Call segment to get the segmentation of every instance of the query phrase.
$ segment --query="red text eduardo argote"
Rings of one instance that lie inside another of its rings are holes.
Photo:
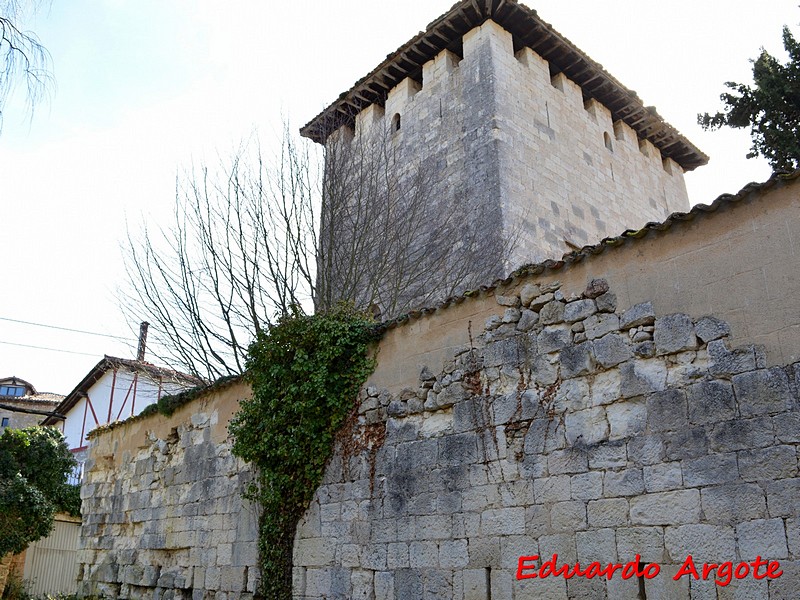
[[[575,577],[612,579],[616,573],[621,579],[640,578],[651,579],[659,575],[661,568],[658,563],[643,563],[639,554],[635,555],[634,559],[626,563],[610,563],[590,562],[583,568],[578,561],[572,565],[558,563],[558,554],[553,554],[551,558],[540,562],[540,555],[519,556],[516,575],[516,580],[541,579],[552,577],[562,577],[567,580]],[[713,579],[717,585],[725,587],[734,579],[744,579],[750,577],[757,580],[778,578],[783,574],[778,561],[770,561],[759,556],[753,561],[710,563],[696,563],[692,555],[688,555],[672,579],[677,581],[683,577],[689,577],[699,580]]]

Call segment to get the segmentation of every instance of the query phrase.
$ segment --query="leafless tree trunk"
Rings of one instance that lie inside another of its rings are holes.
[[[174,222],[167,228],[145,227],[142,235],[129,235],[125,250],[128,286],[122,301],[133,321],[149,320],[158,358],[177,368],[211,379],[243,371],[247,348],[254,336],[277,318],[297,310],[325,310],[340,301],[351,301],[363,309],[378,307],[383,318],[390,318],[500,275],[507,248],[484,248],[474,216],[457,206],[457,199],[431,199],[433,171],[420,164],[400,164],[389,135],[356,137],[328,145],[324,160],[305,142],[297,142],[286,127],[279,155],[268,162],[257,143],[246,144],[216,171],[203,166],[183,174],[177,182]]]

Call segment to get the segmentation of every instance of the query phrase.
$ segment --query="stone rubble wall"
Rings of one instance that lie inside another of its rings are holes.
[[[252,477],[251,470],[232,455],[225,428],[240,399],[249,396],[249,389],[241,383],[211,393],[179,409],[171,418],[158,414],[102,432],[93,438],[82,491],[83,511],[80,588],[83,594],[99,593],[108,598],[150,598],[182,600],[245,600],[253,598],[258,579],[257,558],[257,508],[241,496]]]
[[[560,268],[479,293],[388,330],[378,347],[378,366],[362,392],[358,426],[344,436],[296,538],[295,598],[430,598],[486,600],[490,586],[493,598],[634,598],[637,592],[631,582],[578,579],[514,580],[519,555],[558,553],[564,565],[573,560],[627,561],[635,555],[661,564],[665,574],[647,582],[647,598],[796,598],[800,545],[797,462],[800,279],[796,278],[800,227],[799,179],[760,187],[693,219]],[[84,494],[82,590],[101,591],[113,598],[249,598],[256,584],[256,512],[240,498],[249,472],[230,458],[226,426],[248,388],[239,384],[201,396],[168,418],[158,414],[105,429],[93,438]],[[736,580],[724,589],[707,582],[671,581],[668,574],[691,551],[698,559],[735,560],[761,553],[781,562],[785,575],[773,581]]]
[[[626,562],[635,557],[661,565],[661,575],[646,582],[647,598],[795,598],[800,584],[800,482],[798,471],[800,363],[768,368],[763,350],[755,345],[730,348],[728,324],[709,315],[657,314],[649,301],[622,310],[604,280],[594,280],[583,294],[564,294],[559,283],[529,284],[497,299],[496,311],[480,329],[468,324],[471,340],[442,365],[423,365],[416,386],[390,392],[373,379],[360,398],[360,421],[340,445],[297,533],[294,560],[295,597],[305,600],[328,598],[485,600],[489,598],[637,598],[640,581],[553,577],[518,581],[515,576],[520,555],[559,556],[560,564]],[[689,553],[699,562],[749,561],[759,556],[780,561],[784,575],[773,580],[737,579],[718,589],[712,580],[671,579]]]

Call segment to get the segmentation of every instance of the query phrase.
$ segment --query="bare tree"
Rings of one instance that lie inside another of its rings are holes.
[[[388,134],[354,137],[343,134],[320,157],[307,141],[297,141],[286,128],[278,154],[268,161],[256,140],[244,144],[217,168],[193,168],[178,177],[173,223],[168,227],[145,227],[141,234],[129,234],[125,250],[128,285],[122,301],[132,319],[150,321],[159,359],[198,376],[212,378],[242,372],[248,345],[255,335],[281,316],[296,310],[325,310],[342,300],[352,301],[362,308],[378,308],[383,318],[393,317],[501,274],[508,248],[484,248],[474,216],[457,205],[458,198],[432,200],[433,171],[422,164],[402,164]]]
[[[38,7],[41,2],[20,0],[0,0],[0,126],[3,121],[5,101],[17,82],[21,79],[27,88],[27,96],[31,109],[44,93],[50,80],[49,63],[49,54],[35,34],[22,28],[21,22]]]

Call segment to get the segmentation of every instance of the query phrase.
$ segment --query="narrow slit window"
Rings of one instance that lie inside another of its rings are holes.
[[[611,137],[608,132],[604,132],[603,137],[604,135],[604,142],[605,146],[609,151],[613,152],[613,143]]]
[[[399,131],[401,127],[401,117],[399,113],[397,113],[393,116],[392,121],[392,131],[395,132]]]

